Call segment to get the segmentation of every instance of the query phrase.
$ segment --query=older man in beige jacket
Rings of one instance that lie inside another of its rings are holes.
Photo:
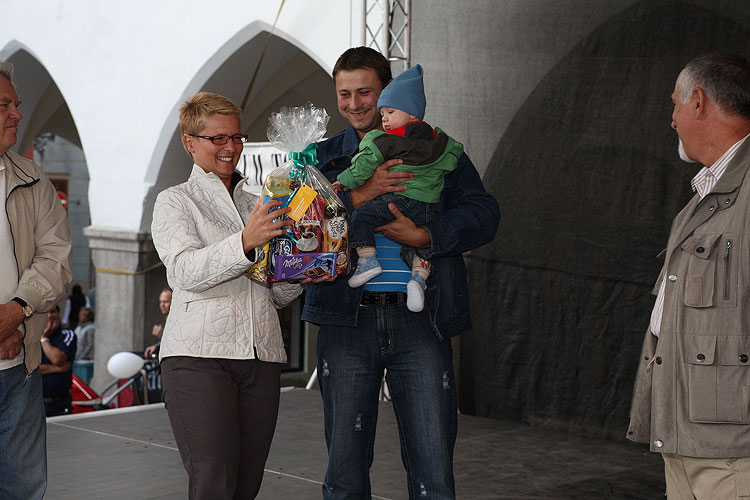
[[[651,451],[663,453],[668,499],[717,500],[747,498],[750,494],[750,180],[747,174],[750,163],[750,67],[744,59],[727,54],[710,54],[691,61],[679,75],[672,98],[674,105],[672,125],[679,135],[679,153],[682,160],[705,165],[691,181],[696,194],[674,220],[667,245],[664,267],[653,291],[657,297],[640,359],[627,437],[633,441],[650,443]]]

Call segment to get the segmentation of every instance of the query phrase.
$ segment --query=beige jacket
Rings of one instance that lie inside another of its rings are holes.
[[[740,147],[713,190],[701,201],[697,194],[677,216],[671,229],[663,269],[653,292],[657,291],[663,277],[667,275],[663,318],[659,339],[646,332],[638,369],[627,437],[633,441],[650,443],[651,451],[707,458],[750,457],[750,179],[746,176],[750,162],[750,139]]]
[[[53,185],[33,162],[8,150],[3,157],[6,167],[4,171],[7,191],[6,209],[13,237],[14,252],[19,272],[19,282],[15,295],[24,300],[32,307],[34,314],[25,321],[24,361],[27,372],[37,369],[41,361],[40,339],[46,323],[46,312],[59,302],[65,292],[65,287],[72,281],[71,262],[72,245],[67,214],[61,203]]]
[[[281,283],[269,287],[251,280],[246,272],[254,262],[247,258],[242,247],[241,232],[257,198],[243,190],[244,178],[238,182],[231,196],[219,178],[195,165],[187,182],[167,189],[159,194],[155,203],[152,227],[153,242],[166,268],[168,281],[173,290],[173,300],[161,340],[160,359],[171,356],[184,356],[241,359],[255,358],[254,348],[259,360],[282,363],[287,361],[276,308],[285,306],[301,293],[301,285]]]

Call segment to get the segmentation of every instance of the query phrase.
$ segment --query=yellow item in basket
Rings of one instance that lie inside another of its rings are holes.
[[[296,222],[299,222],[302,218],[310,205],[316,199],[318,192],[306,185],[302,185],[299,189],[292,200],[290,201],[289,206],[291,210],[288,215],[292,219]]]

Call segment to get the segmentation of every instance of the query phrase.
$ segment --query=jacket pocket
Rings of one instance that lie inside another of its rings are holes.
[[[686,306],[699,308],[714,306],[716,283],[716,270],[718,253],[716,247],[721,235],[714,234],[712,235],[695,235],[685,240],[680,247],[683,252],[687,254],[688,263],[685,281],[684,302]]]
[[[204,341],[224,341],[228,338],[234,338],[237,324],[237,305],[234,299],[226,295],[202,298],[185,302],[185,311],[180,319],[186,324],[192,325],[189,329],[202,331]]]
[[[740,336],[713,336],[685,335],[684,358],[687,367],[688,381],[689,416],[691,421],[701,423],[750,423],[750,372],[749,367],[750,337]]]
[[[737,240],[736,235],[730,235],[724,234],[720,240],[719,248],[720,258],[719,272],[720,286],[721,293],[719,297],[719,304],[723,306],[735,306],[737,299],[737,286],[736,286],[738,274],[737,263],[738,249],[736,245]]]

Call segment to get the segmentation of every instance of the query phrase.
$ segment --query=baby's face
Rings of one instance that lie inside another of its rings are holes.
[[[411,122],[416,121],[420,121],[415,116],[400,110],[390,107],[385,107],[385,106],[379,109],[382,117],[382,121],[383,129],[386,131],[393,129],[402,127]]]

